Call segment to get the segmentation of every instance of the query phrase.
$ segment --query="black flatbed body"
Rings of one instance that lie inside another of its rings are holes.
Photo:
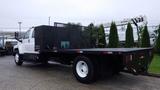
[[[126,67],[127,69],[128,70],[124,70],[121,68],[121,70],[127,72],[135,74],[143,74],[147,73],[148,68],[152,60],[153,56],[153,48],[151,47],[149,48],[94,48],[76,49],[65,49],[45,50],[42,52],[41,53],[46,56],[48,55],[50,57],[61,57],[65,58],[62,60],[69,59],[67,60],[72,60],[76,57],[79,56],[83,56],[88,57],[94,60],[95,59],[101,63],[97,63],[103,68],[107,66],[115,67],[115,68]]]
[[[80,50],[82,51],[93,52],[91,51],[95,52],[93,51],[97,52],[102,51],[115,52],[127,52],[138,51],[152,49],[150,48],[91,48],[87,49],[60,49],[62,50],[71,51],[75,51]]]
[[[120,54],[131,53],[135,52],[133,53],[137,52],[142,51],[152,50],[152,48],[90,48],[86,49],[63,49],[51,50],[47,50],[43,52],[47,52],[62,53],[76,53],[91,54],[102,54],[100,53],[107,54]]]

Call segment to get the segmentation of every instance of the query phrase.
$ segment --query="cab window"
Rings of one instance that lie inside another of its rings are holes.
[[[35,33],[34,29],[32,33],[32,38],[34,38],[35,34]]]
[[[26,32],[24,36],[24,39],[28,39],[30,34],[30,30]]]

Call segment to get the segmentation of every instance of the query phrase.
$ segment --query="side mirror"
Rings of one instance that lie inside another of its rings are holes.
[[[20,42],[22,42],[22,40],[20,40],[20,37],[18,32],[15,32],[15,39]]]

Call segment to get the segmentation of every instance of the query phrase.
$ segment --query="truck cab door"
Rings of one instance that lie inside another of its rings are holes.
[[[35,52],[35,42],[34,33],[34,29],[31,29],[29,41],[28,39],[28,47],[30,52],[33,53]]]
[[[35,53],[34,46],[35,48],[35,43],[34,32],[34,28],[33,28],[29,30],[25,33],[23,40],[22,39],[23,49],[24,53]]]
[[[29,47],[29,42],[28,44],[29,40],[30,35],[29,35],[31,31],[29,29],[25,34],[22,40],[23,49],[24,53],[29,53],[30,51],[28,45]]]

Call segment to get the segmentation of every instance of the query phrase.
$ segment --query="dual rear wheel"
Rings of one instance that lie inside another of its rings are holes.
[[[77,80],[81,82],[82,83],[91,83],[95,81],[96,81],[98,73],[96,72],[98,72],[97,69],[96,65],[93,61],[92,59],[92,61],[88,58],[83,56],[79,56],[74,60],[73,67],[73,73]]]

